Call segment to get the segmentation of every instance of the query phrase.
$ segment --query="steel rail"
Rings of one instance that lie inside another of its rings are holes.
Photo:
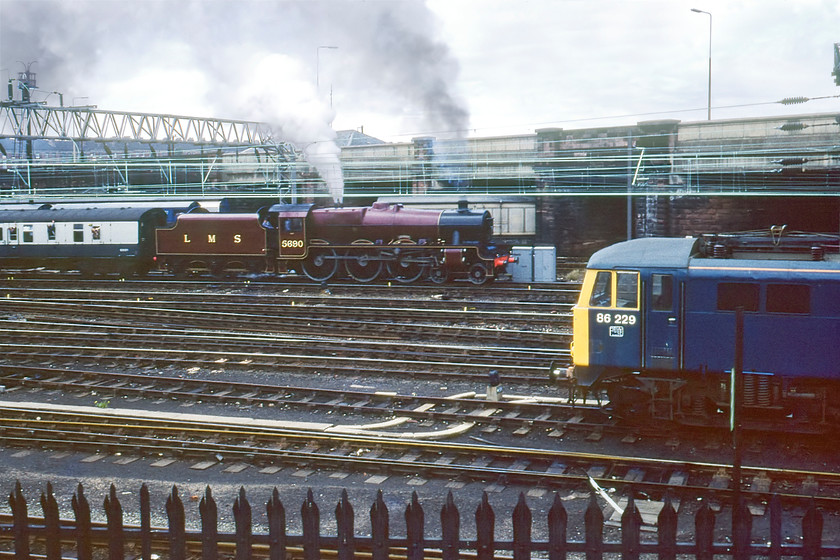
[[[9,390],[28,389],[58,390],[68,394],[90,392],[102,397],[110,396],[172,399],[205,403],[234,403],[238,405],[281,407],[285,410],[292,408],[304,408],[308,411],[323,409],[330,413],[337,411],[362,415],[392,415],[428,421],[467,421],[482,425],[490,425],[553,429],[562,427],[579,430],[610,429],[599,407],[572,403],[558,395],[554,387],[547,395],[520,395],[506,394],[502,399],[493,401],[473,393],[446,396],[410,395],[387,391],[354,390],[346,388],[336,389],[238,382],[201,378],[189,378],[83,370],[0,364],[0,383]],[[595,414],[594,420],[584,422],[583,413]],[[660,430],[649,436],[664,437],[668,434]]]
[[[130,417],[120,419],[93,414],[12,408],[3,403],[0,408],[4,413],[0,423],[0,438],[8,445],[31,445],[35,442],[46,447],[111,453],[154,454],[168,453],[181,457],[220,457],[250,464],[284,463],[298,467],[310,464],[346,471],[352,467],[362,467],[364,472],[376,471],[427,477],[465,477],[475,480],[502,479],[515,483],[554,487],[572,483],[576,485],[591,478],[606,487],[627,486],[662,495],[667,491],[706,496],[711,492],[721,497],[731,497],[733,489],[693,483],[674,488],[668,481],[639,480],[632,476],[616,478],[620,474],[634,469],[648,469],[656,473],[686,470],[703,481],[731,468],[723,464],[540,449],[432,441],[415,441],[398,437],[366,436],[344,433],[329,434],[322,431],[246,426],[213,423],[207,416],[200,421]],[[840,474],[833,472],[783,469],[770,466],[742,465],[742,474],[749,476],[774,476],[789,485],[805,479],[817,480],[829,489],[840,482]],[[741,494],[749,498],[766,499],[770,493],[746,489]],[[821,496],[816,500],[837,507],[840,501],[837,496]],[[806,498],[810,494],[787,492],[782,493],[783,498]],[[245,442],[240,444],[218,442],[221,437]],[[131,435],[134,429],[145,435]],[[25,418],[12,417],[14,411]],[[399,456],[388,457],[386,451]],[[602,474],[592,476],[593,469]]]
[[[397,374],[461,379],[486,380],[490,369],[497,369],[513,381],[524,382],[537,380],[543,382],[547,377],[547,369],[542,367],[509,365],[501,366],[495,363],[446,362],[419,360],[409,363],[404,359],[354,357],[350,358],[327,356],[314,357],[308,354],[269,353],[157,348],[89,346],[84,344],[64,345],[27,344],[0,342],[0,353],[7,359],[14,359],[40,357],[47,359],[63,358],[76,360],[87,359],[99,362],[104,359],[117,359],[135,362],[149,362],[170,365],[175,364],[204,365],[211,368],[238,364],[252,368],[269,368],[273,371],[288,370],[296,371],[328,367],[336,372],[340,369],[356,373],[363,371],[367,373]]]
[[[207,327],[218,321],[216,328],[228,328],[232,325],[260,332],[281,332],[285,331],[313,333],[334,332],[352,333],[354,337],[362,336],[389,337],[393,339],[413,337],[453,340],[493,340],[503,337],[539,347],[567,347],[571,333],[516,329],[512,327],[468,326],[411,321],[382,321],[382,310],[371,318],[349,317],[344,319],[306,315],[312,308],[297,308],[293,306],[283,313],[278,310],[271,314],[250,314],[233,311],[222,312],[212,306],[210,310],[173,309],[150,302],[147,306],[137,302],[107,305],[91,302],[63,303],[0,298],[0,312],[12,315],[52,318],[63,313],[76,317],[94,317],[100,320],[105,317],[126,319],[134,323],[139,323],[175,326],[196,325]]]

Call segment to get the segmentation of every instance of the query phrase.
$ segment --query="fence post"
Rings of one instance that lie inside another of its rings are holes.
[[[306,498],[302,505],[301,510],[303,534],[303,544],[304,560],[320,560],[320,518],[318,506],[314,501],[312,489],[309,487]]]
[[[589,560],[601,560],[603,548],[603,527],[604,519],[603,514],[597,502],[594,492],[590,492],[590,497],[589,504],[584,514],[586,559]]]
[[[442,560],[458,560],[459,556],[460,526],[460,515],[458,510],[451,490],[447,493],[447,497],[440,514],[443,546],[442,555]]]
[[[376,499],[371,507],[370,512],[372,543],[372,560],[388,560],[389,556],[389,516],[387,506],[383,500],[382,491],[378,490]]]
[[[659,560],[676,560],[676,542],[678,523],[678,518],[670,497],[670,493],[666,491],[663,507],[657,518],[658,528]]]
[[[806,511],[802,521],[803,551],[803,560],[818,560],[821,556],[823,521],[822,513],[816,507],[815,502],[812,498]]]
[[[524,494],[520,493],[518,501],[513,511],[513,556],[514,560],[530,560],[531,556],[531,539],[532,517],[531,511],[526,502]]]
[[[246,492],[244,487],[240,487],[239,496],[234,500],[233,509],[233,514],[235,522],[235,531],[236,549],[235,556],[236,560],[250,560],[252,548],[252,514],[251,507],[246,497]]]
[[[271,497],[266,504],[266,509],[268,521],[270,549],[269,554],[270,560],[285,560],[286,556],[286,522],[285,509],[279,497],[279,491],[275,486]]]
[[[58,506],[54,496],[51,482],[47,482],[46,493],[41,494],[40,501],[44,518],[46,537],[46,556],[47,560],[61,560],[61,545],[60,524]]]
[[[714,527],[715,521],[714,514],[705,499],[695,516],[695,538],[697,550],[696,553],[696,560],[712,560],[713,557],[712,550]]]
[[[19,480],[17,480],[13,491],[9,497],[9,502],[13,516],[13,527],[15,551],[15,560],[29,560],[30,549],[29,546],[29,531],[28,510],[25,498],[22,492],[22,488]]]
[[[494,537],[495,513],[490,505],[486,491],[482,494],[482,500],[475,513],[477,537],[477,560],[493,560],[495,546]]]
[[[778,494],[772,494],[770,501],[770,549],[769,560],[781,560],[782,554],[782,512],[781,499]]]
[[[173,485],[171,492],[167,499],[165,504],[168,520],[170,550],[169,552],[171,560],[185,560],[186,556],[185,512],[183,504],[179,496],[177,486]]]
[[[739,495],[732,514],[733,548],[733,560],[749,560],[750,554],[750,549],[752,522],[752,516],[746,503],[743,497]],[[739,483],[736,479],[735,484]]]
[[[109,560],[124,560],[123,509],[117,497],[115,485],[111,484],[109,493],[104,500],[104,505],[107,521],[107,535]]]
[[[342,491],[341,497],[336,507],[335,512],[337,524],[338,550],[338,560],[353,560],[355,556],[354,527],[354,512],[345,487]]]
[[[140,525],[141,547],[141,557],[145,560],[151,560],[151,517],[150,494],[147,484],[143,483],[140,490]]]
[[[423,560],[424,556],[424,513],[418,499],[416,491],[412,492],[411,500],[405,511],[405,516],[407,536],[407,560]]]
[[[621,517],[622,560],[639,560],[640,538],[640,533],[642,522],[641,516],[635,504],[634,496],[631,490],[624,512]]]
[[[559,495],[555,493],[554,501],[548,513],[549,556],[549,560],[566,560],[567,550],[567,533],[568,515],[563,505]]]
[[[76,525],[76,551],[78,560],[92,560],[91,518],[89,502],[84,495],[83,490],[83,486],[79,482],[76,492],[72,497],[71,503],[74,514]]]
[[[211,488],[207,486],[204,495],[199,503],[199,512],[201,523],[202,560],[218,560],[218,507],[212,495]]]

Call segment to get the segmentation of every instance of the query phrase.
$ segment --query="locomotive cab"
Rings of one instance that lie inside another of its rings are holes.
[[[571,374],[578,384],[585,386],[645,370],[666,372],[679,369],[682,364],[682,288],[689,256],[695,243],[694,239],[676,239],[664,244],[658,239],[639,239],[609,247],[594,254],[587,268],[579,300],[573,309],[574,336],[572,346],[573,369]]]
[[[626,370],[637,369],[640,365],[641,331],[642,325],[639,303],[639,272],[630,270],[605,270],[591,269],[586,271],[579,301],[573,309],[574,336],[572,350],[575,378],[580,385],[589,386],[602,379],[617,375]]]
[[[270,223],[269,230],[270,241],[269,245],[273,248],[275,242],[278,258],[301,258],[306,255],[308,247],[306,221],[313,204],[296,204],[292,205],[278,204],[270,208],[267,218]]]

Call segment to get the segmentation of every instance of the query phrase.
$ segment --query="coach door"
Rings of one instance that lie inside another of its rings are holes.
[[[680,323],[681,311],[681,300],[678,287],[678,280],[675,275],[663,273],[652,273],[647,281],[646,298],[646,310],[645,325],[646,329],[645,348],[646,368],[656,370],[674,370],[679,368],[681,364],[681,327]]]

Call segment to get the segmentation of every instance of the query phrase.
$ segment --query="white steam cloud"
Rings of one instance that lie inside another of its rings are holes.
[[[68,105],[81,98],[104,109],[151,112],[262,121],[271,124],[278,140],[292,142],[320,172],[336,202],[342,200],[343,178],[332,124],[338,113],[402,117],[419,135],[460,136],[469,128],[468,110],[455,91],[459,68],[442,38],[436,36],[437,22],[422,0],[363,2],[336,0],[29,0],[0,0],[0,65],[10,76],[24,67],[17,61],[34,62],[40,92],[61,91]],[[318,50],[327,44],[339,49]]]

